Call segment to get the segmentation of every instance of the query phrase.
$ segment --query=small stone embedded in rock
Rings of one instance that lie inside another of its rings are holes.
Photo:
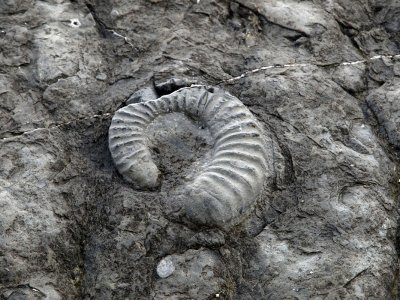
[[[103,81],[107,79],[107,75],[104,73],[99,73],[96,77],[96,79]]]
[[[76,18],[70,20],[70,26],[76,28],[80,27],[81,25],[81,21],[80,23],[79,19],[74,19]]]
[[[175,271],[175,267],[170,257],[164,257],[159,263],[157,267],[157,275],[161,278],[166,278],[170,276]]]

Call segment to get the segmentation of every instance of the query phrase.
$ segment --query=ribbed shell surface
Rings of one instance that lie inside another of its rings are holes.
[[[181,201],[186,219],[195,223],[224,227],[229,224],[233,224],[254,204],[262,189],[265,176],[268,169],[266,159],[266,149],[260,126],[250,111],[235,97],[219,89],[200,86],[196,86],[188,88],[183,88],[171,94],[146,102],[131,104],[117,111],[114,116],[109,131],[109,148],[116,166],[121,175],[128,181],[138,188],[153,188],[159,184],[159,170],[152,160],[145,133],[146,127],[158,116],[174,112],[181,112],[199,121],[207,126],[214,141],[211,159],[204,167],[197,177],[183,188],[181,194],[174,197]],[[173,197],[169,201],[176,201]]]

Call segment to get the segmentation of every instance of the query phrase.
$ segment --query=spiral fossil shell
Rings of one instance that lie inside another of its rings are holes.
[[[200,173],[177,194],[167,199],[181,210],[185,218],[194,223],[222,227],[237,223],[241,216],[252,207],[262,189],[266,172],[268,168],[266,158],[266,148],[260,126],[250,111],[235,97],[219,89],[202,86],[193,86],[189,88],[184,88],[155,100],[129,105],[117,111],[114,116],[109,131],[109,148],[116,166],[122,177],[139,189],[154,188],[159,184],[160,173],[152,158],[147,143],[145,132],[146,127],[158,116],[174,112],[182,112],[207,126],[214,142],[210,161],[205,165]]]

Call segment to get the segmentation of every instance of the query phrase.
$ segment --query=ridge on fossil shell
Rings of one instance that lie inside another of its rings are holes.
[[[237,223],[242,215],[249,210],[261,192],[268,167],[266,159],[266,148],[260,126],[250,111],[235,97],[220,89],[201,86],[193,86],[189,88],[183,88],[170,94],[154,100],[132,104],[118,110],[113,117],[109,132],[109,148],[116,167],[125,180],[131,183],[138,189],[145,189],[157,187],[160,182],[160,172],[152,159],[145,134],[146,127],[158,116],[174,112],[182,112],[193,118],[198,120],[207,126],[214,140],[212,157],[197,177],[185,186],[175,195],[168,199],[171,205],[183,211],[184,217],[194,223],[224,227]]]

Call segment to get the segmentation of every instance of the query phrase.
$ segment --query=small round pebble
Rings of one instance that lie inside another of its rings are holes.
[[[175,267],[170,257],[166,257],[162,259],[157,266],[157,270],[156,268],[157,273],[160,278],[166,278],[170,276],[175,271]]]

